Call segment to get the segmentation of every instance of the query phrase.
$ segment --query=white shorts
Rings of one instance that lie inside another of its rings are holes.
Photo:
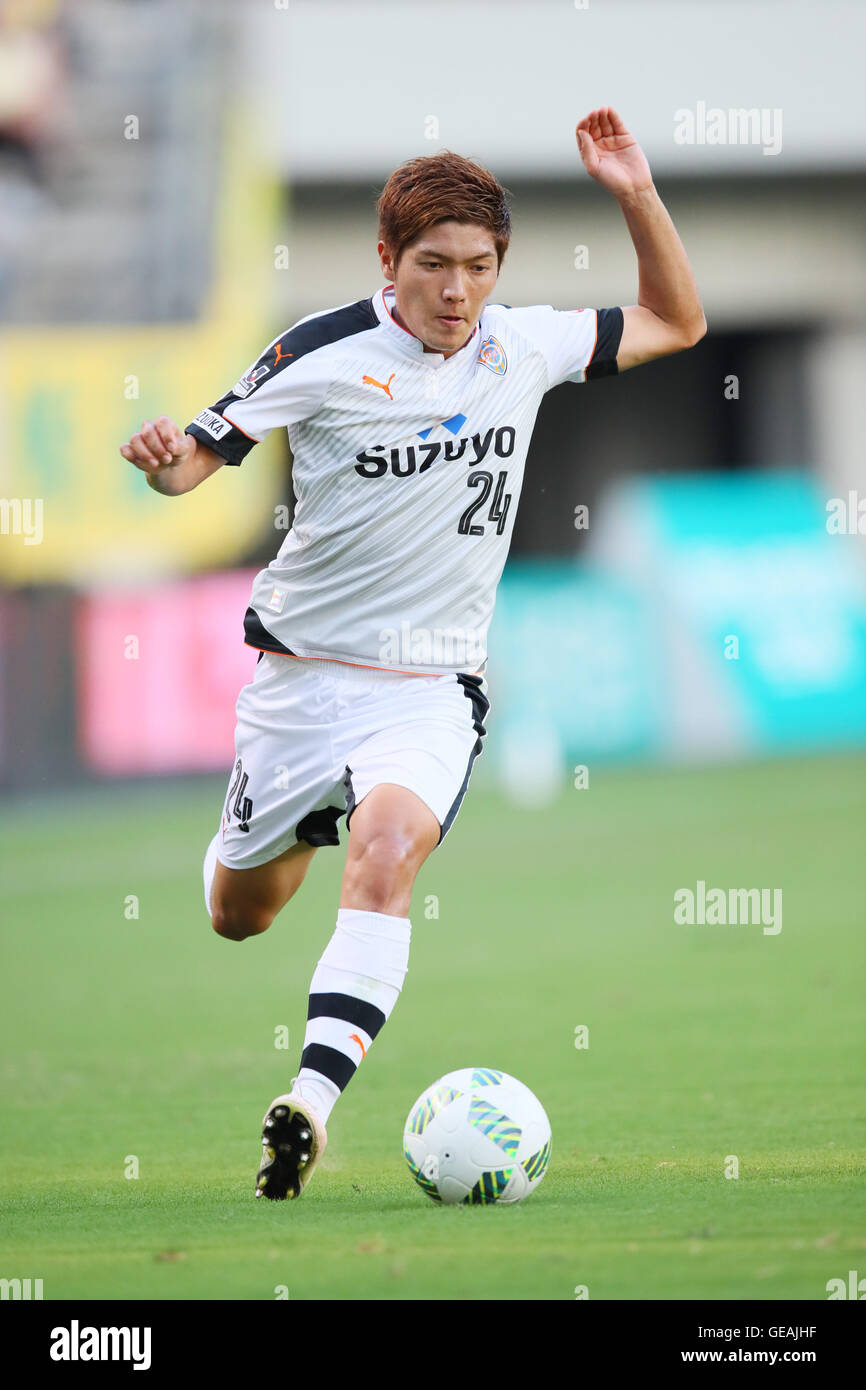
[[[394,783],[412,790],[440,821],[440,844],[459,809],[486,731],[483,721],[489,709],[486,679],[481,675],[449,673],[423,676],[262,652],[251,682],[241,689],[236,706],[235,758],[217,840],[217,858],[229,868],[250,868],[270,861],[300,840],[315,846],[340,845],[337,822],[344,813],[348,827],[355,806],[379,783]]]

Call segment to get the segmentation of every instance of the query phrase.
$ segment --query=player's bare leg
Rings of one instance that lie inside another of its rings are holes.
[[[301,840],[269,863],[249,869],[231,869],[217,861],[211,891],[212,921],[214,930],[221,936],[234,941],[240,941],[265,931],[303,882],[316,848]]]
[[[301,1072],[290,1092],[275,1098],[265,1115],[262,1132],[263,1154],[255,1194],[277,1200],[300,1196],[327,1144],[325,1121],[335,1100],[389,1014],[398,996],[408,959],[409,933],[408,914],[414,880],[423,862],[440,841],[440,823],[418,795],[396,784],[379,784],[366,795],[352,813],[337,930],[314,976]],[[354,1056],[343,1053],[322,1039],[342,1042]]]
[[[395,784],[385,783],[374,787],[356,807],[351,819],[347,859],[343,877],[340,907],[407,917],[415,878],[424,861],[439,842],[440,824],[428,806],[414,792]]]

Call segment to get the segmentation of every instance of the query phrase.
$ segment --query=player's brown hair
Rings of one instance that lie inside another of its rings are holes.
[[[430,227],[445,220],[477,224],[492,233],[500,269],[510,239],[511,219],[505,190],[485,167],[475,161],[448,150],[433,155],[411,159],[399,166],[390,176],[377,202],[379,239],[384,242],[392,254],[395,270],[404,251]]]

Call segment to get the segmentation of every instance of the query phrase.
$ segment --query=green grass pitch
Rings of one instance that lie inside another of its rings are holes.
[[[414,893],[411,969],[397,1008],[330,1119],[328,1151],[301,1201],[275,1204],[253,1199],[261,1113],[297,1070],[310,974],[333,929],[344,850],[320,850],[300,892],[266,935],[237,945],[215,937],[204,912],[199,866],[225,791],[225,779],[95,792],[3,809],[2,1155],[0,1276],[42,1278],[45,1298],[88,1299],[319,1299],[574,1299],[578,1285],[593,1299],[825,1299],[827,1280],[866,1270],[863,1134],[864,844],[866,840],[866,757],[853,754],[686,771],[593,769],[589,789],[564,791],[557,805],[534,814],[506,804],[479,771],[448,838],[423,868]],[[517,1208],[439,1208],[412,1181],[401,1154],[402,1125],[412,1102],[439,1074],[466,1064],[499,1067],[523,1079],[542,1099],[554,1128],[552,1165],[538,1191]],[[710,886],[782,888],[783,930],[773,937],[756,926],[676,926],[672,894],[701,880]],[[274,1046],[279,1027],[290,1029],[290,1051]],[[574,1047],[577,1026],[589,1028],[589,1047]],[[729,1155],[739,1160],[739,1178],[724,1177]],[[430,894],[438,899],[438,918],[424,916]],[[130,894],[138,898],[138,917],[124,915]]]

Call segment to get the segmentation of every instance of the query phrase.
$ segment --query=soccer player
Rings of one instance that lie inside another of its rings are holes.
[[[237,942],[265,931],[301,885],[318,847],[339,844],[337,821],[345,814],[349,837],[336,926],[313,975],[299,1074],[265,1112],[256,1196],[298,1197],[325,1149],[328,1115],[394,1008],[408,967],[411,893],[418,870],[454,822],[487,729],[486,636],[510,542],[531,433],[542,396],[560,383],[589,381],[692,346],[706,333],[706,321],[683,245],[654,187],[648,161],[616,112],[605,106],[582,118],[575,131],[584,167],[619,203],[635,247],[639,274],[638,304],[597,310],[489,304],[511,235],[506,193],[487,169],[450,151],[410,160],[392,173],[378,201],[380,263],[388,284],[367,298],[309,315],[278,336],[232,388],[182,431],[166,416],[145,424],[120,451],[165,496],[188,492],[225,464],[237,467],[274,427],[286,427],[293,455],[294,521],[274,561],[256,577],[245,619],[245,642],[260,652],[253,678],[238,697],[235,758],[219,828],[204,862],[205,902],[216,933]]]

